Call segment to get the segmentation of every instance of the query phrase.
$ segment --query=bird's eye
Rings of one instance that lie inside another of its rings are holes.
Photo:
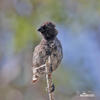
[[[45,26],[42,27],[45,31],[46,27]]]

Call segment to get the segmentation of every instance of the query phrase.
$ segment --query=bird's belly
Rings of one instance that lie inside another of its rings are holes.
[[[52,50],[45,48],[47,49],[42,48],[35,56],[34,54],[33,64],[33,68],[37,68],[45,64],[48,59],[49,55],[51,59],[52,70],[54,70],[52,71],[56,70],[60,63],[62,59],[62,48],[59,47],[58,49],[58,47]],[[48,55],[46,51],[50,51],[52,52]],[[43,71],[43,73],[46,72],[42,70],[41,74]],[[46,47],[46,46],[45,45],[45,47]],[[45,69],[44,68],[44,70],[45,70]]]

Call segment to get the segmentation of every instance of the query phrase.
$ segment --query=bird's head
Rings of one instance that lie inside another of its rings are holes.
[[[59,32],[55,29],[55,25],[51,22],[47,22],[43,24],[38,30],[40,33],[41,31],[41,33],[46,40],[51,40],[55,39],[55,38],[58,33]]]

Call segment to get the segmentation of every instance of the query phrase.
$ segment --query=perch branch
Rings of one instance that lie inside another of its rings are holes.
[[[52,73],[48,70],[50,70],[51,59],[50,55],[48,59],[46,62],[46,75],[47,87],[49,98],[49,100],[55,100],[54,97],[54,92],[52,91],[51,90],[53,84],[52,81]]]

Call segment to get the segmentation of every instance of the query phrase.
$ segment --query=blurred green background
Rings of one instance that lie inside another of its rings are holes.
[[[31,68],[32,64],[32,53],[35,46],[39,43],[41,39],[41,35],[37,32],[37,28],[43,23],[47,21],[51,21],[55,23],[58,31],[59,32],[58,37],[62,44],[64,56],[63,60],[61,64],[57,70],[53,74],[53,80],[56,86],[55,95],[56,100],[99,100],[100,98],[100,1],[98,0],[0,0],[0,100],[48,100],[48,96],[45,90],[46,84],[45,79],[42,79],[35,85],[32,84],[32,72]],[[96,94],[98,99],[94,98],[83,98],[79,96],[83,92]]]

